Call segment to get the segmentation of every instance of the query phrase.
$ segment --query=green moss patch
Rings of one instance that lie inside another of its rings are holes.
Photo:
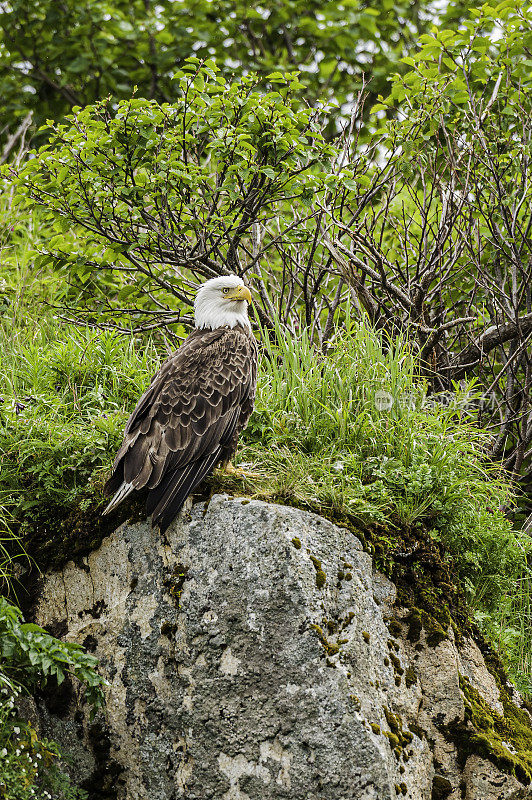
[[[408,689],[413,685],[416,684],[418,679],[415,670],[412,665],[407,668],[405,678],[405,682]]]
[[[471,684],[466,677],[460,676],[460,684],[465,706],[465,722],[448,725],[448,733],[457,746],[461,757],[464,762],[468,755],[473,753],[489,760],[502,771],[513,774],[517,779],[526,784],[532,780],[532,727],[530,718],[525,710],[520,708],[513,703],[506,688],[502,685],[500,697],[504,710],[504,717],[497,713]]]
[[[384,736],[388,739],[393,750],[396,756],[400,757],[405,747],[412,742],[413,734],[408,730],[403,729],[401,718],[396,714],[392,713],[386,706],[383,709],[390,731],[384,731]]]
[[[310,554],[310,558],[313,564],[316,571],[316,586],[320,589],[324,587],[326,583],[326,575],[322,567],[321,561],[316,557]]]
[[[325,652],[329,657],[338,653],[340,649],[340,644],[328,641],[322,629],[319,625],[315,624],[311,624],[311,628],[317,633],[319,640]]]

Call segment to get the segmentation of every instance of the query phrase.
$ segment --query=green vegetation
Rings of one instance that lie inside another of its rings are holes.
[[[9,682],[5,677],[0,677],[0,796],[5,800],[30,800],[37,797],[46,800],[53,798],[60,800],[86,800],[86,793],[72,786],[68,778],[61,768],[59,751],[55,743],[39,739],[31,724],[18,718],[15,705],[21,694],[21,690]]]
[[[57,686],[71,676],[85,684],[87,701],[95,713],[103,704],[102,686],[104,682],[95,669],[97,662],[94,657],[84,652],[79,645],[64,642],[52,636],[37,625],[23,622],[20,610],[0,596],[0,796],[5,800],[28,800],[32,797],[57,798],[64,800],[82,800],[86,794],[72,786],[68,777],[62,769],[60,753],[55,743],[39,738],[31,724],[19,717],[17,706],[22,694],[38,685],[42,686],[51,680]]]
[[[80,646],[57,639],[35,624],[24,623],[20,610],[0,596],[0,796],[5,800],[28,800],[32,797],[57,798],[64,800],[81,800],[87,795],[71,785],[67,775],[61,768],[60,752],[54,742],[40,739],[30,723],[20,718],[17,709],[19,699],[27,691],[52,681],[57,687],[70,675],[85,684],[87,701],[95,713],[103,704],[102,688],[104,681],[95,670],[97,662],[94,657],[84,652]]]
[[[302,85],[296,75],[276,76],[274,91],[259,93],[254,74],[226,84],[213,62],[191,58],[175,78],[175,101],[170,105],[135,97],[112,108],[106,101],[75,111],[65,124],[47,124],[48,142],[17,168],[5,170],[15,189],[18,205],[26,211],[38,206],[46,235],[38,265],[52,262],[59,273],[79,287],[72,315],[78,317],[82,303],[90,320],[108,310],[107,322],[131,324],[131,309],[135,309],[135,326],[154,322],[178,323],[192,294],[180,271],[190,269],[212,278],[222,263],[239,272],[239,249],[249,247],[248,238],[256,221],[283,220],[282,226],[265,227],[261,235],[262,249],[274,252],[278,245],[298,247],[308,234],[310,199],[327,196],[330,184],[344,181],[334,174],[332,163],[338,151],[326,142],[318,127],[316,113],[301,105],[297,97]],[[261,320],[272,318],[266,310],[262,310]],[[173,332],[184,333],[182,325]]]
[[[27,209],[38,207],[47,225],[37,266],[51,262],[73,289],[61,299],[67,317],[138,331],[163,325],[179,336],[190,319],[191,282],[229,269],[246,275],[257,292],[256,315],[271,330],[276,315],[294,332],[302,319],[322,349],[344,316],[347,296],[375,325],[392,336],[399,331],[417,350],[432,393],[453,392],[455,383],[476,377],[486,394],[478,406],[478,422],[493,431],[487,452],[526,486],[532,461],[532,422],[528,413],[532,323],[528,291],[532,278],[531,242],[532,194],[527,177],[532,113],[528,57],[532,15],[515,0],[472,9],[457,31],[442,28],[422,37],[420,48],[402,63],[410,69],[393,77],[390,94],[373,107],[374,136],[369,142],[354,134],[364,122],[358,105],[348,128],[331,141],[327,129],[332,119],[320,109],[302,104],[303,76],[277,72],[270,74],[268,92],[253,71],[229,81],[215,61],[189,57],[173,77],[172,103],[141,97],[76,106],[66,121],[49,121],[41,132],[45,144],[6,169],[17,199]],[[529,513],[524,503],[521,520]]]
[[[105,681],[95,673],[96,659],[83,651],[79,645],[63,642],[52,636],[37,625],[23,622],[20,610],[0,597],[0,662],[1,668],[0,679],[6,685],[23,686],[24,682],[34,684],[39,680],[54,678],[58,686],[64,681],[68,674],[85,683],[87,701],[95,711],[103,705],[102,687]]]
[[[475,752],[491,760],[504,771],[512,773],[526,785],[532,778],[532,743],[530,733],[530,719],[526,711],[514,704],[506,686],[497,681],[504,712],[503,716],[493,710],[480,694],[470,683],[466,677],[460,676],[460,685],[465,704],[466,722],[458,724],[452,722],[448,727],[449,735],[459,746],[464,761],[469,753]]]

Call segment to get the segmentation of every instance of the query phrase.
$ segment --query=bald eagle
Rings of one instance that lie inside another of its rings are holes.
[[[209,280],[200,287],[195,300],[195,329],[175,353],[166,360],[138,402],[126,425],[123,442],[115,457],[112,474],[105,485],[105,493],[114,495],[103,513],[109,513],[135,490],[148,489],[146,511],[164,533],[189,495],[218,463],[228,464],[236,449],[239,435],[246,425],[252,412],[256,390],[257,346],[247,314],[247,306],[251,299],[250,291],[238,276],[230,275]]]

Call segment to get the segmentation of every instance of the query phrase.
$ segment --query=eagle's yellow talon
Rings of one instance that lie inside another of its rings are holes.
[[[227,475],[241,478],[245,477],[244,471],[240,468],[235,467],[231,462],[229,462],[221,468]]]
[[[250,472],[244,470],[240,468],[236,467],[230,462],[226,464],[221,466],[218,473],[222,476],[232,477],[237,478],[243,480],[248,479],[259,478],[260,476],[258,473]]]

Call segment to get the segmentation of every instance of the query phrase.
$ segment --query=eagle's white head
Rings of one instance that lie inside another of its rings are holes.
[[[251,299],[251,294],[241,278],[234,274],[210,279],[199,288],[197,293],[194,306],[195,310],[195,328],[206,328],[213,329],[225,326],[232,328],[239,324],[245,327],[251,328],[247,313],[247,306]]]

